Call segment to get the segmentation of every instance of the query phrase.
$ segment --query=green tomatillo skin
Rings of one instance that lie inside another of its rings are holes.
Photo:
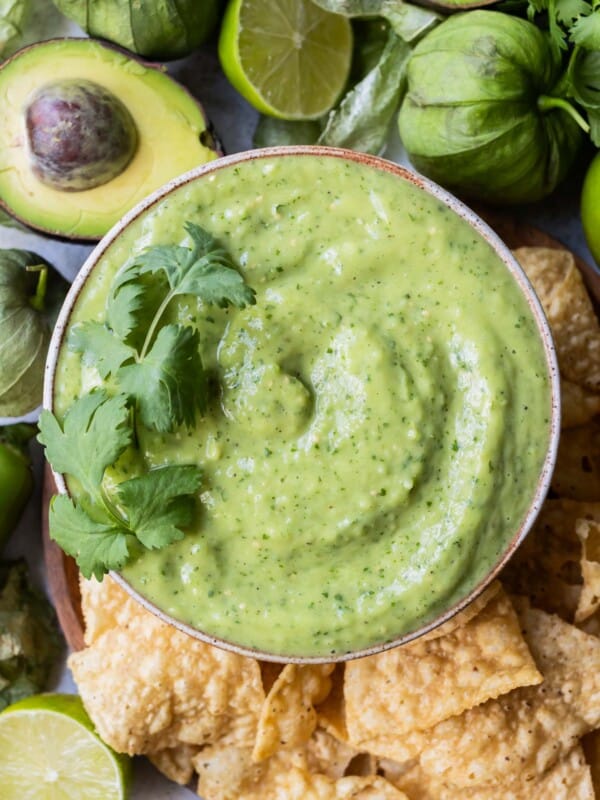
[[[0,252],[0,417],[22,417],[41,405],[45,361],[52,328],[68,287],[67,283],[41,256],[29,251],[3,248]]]
[[[472,11],[451,17],[423,39],[416,47],[408,65],[408,90],[399,114],[400,136],[414,166],[428,177],[461,194],[497,204],[534,202],[549,194],[567,174],[580,145],[582,136],[575,110],[560,96],[561,58],[551,47],[549,38],[532,23],[494,11]]]
[[[33,436],[36,430],[34,426],[22,424],[0,429],[0,552],[17,524],[33,490],[33,479],[30,459],[26,449],[26,441]]]
[[[596,155],[590,165],[586,174],[582,189],[581,202],[581,216],[582,224],[587,243],[596,263],[600,265],[600,155]]]
[[[160,60],[169,60],[187,56],[208,38],[216,25],[221,4],[218,0],[123,0],[53,0],[61,12],[81,26],[92,37],[106,39],[144,57]]]

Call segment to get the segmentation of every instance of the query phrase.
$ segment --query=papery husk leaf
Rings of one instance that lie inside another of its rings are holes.
[[[360,17],[383,17],[388,20],[396,34],[406,42],[414,42],[437,24],[442,19],[441,15],[431,9],[426,8],[399,0],[315,0],[316,4],[328,11],[351,18]]]
[[[19,250],[0,250],[0,416],[15,417],[29,413],[41,404],[45,361],[53,323],[66,292],[67,284],[38,254]],[[37,310],[31,304],[43,269],[48,270],[48,275],[43,310]],[[40,269],[30,271],[31,267]]]
[[[29,10],[29,0],[0,0],[0,58],[4,58],[12,54],[19,45],[23,32]]]
[[[92,37],[103,38],[116,43],[139,55],[160,60],[170,60],[188,55],[208,38],[217,21],[220,3],[216,0],[127,0],[55,0],[57,7],[67,16],[75,21]]]
[[[375,154],[381,151],[387,139],[390,125],[405,89],[405,69],[410,53],[410,46],[390,30],[387,43],[377,64],[343,99],[339,106],[330,113],[326,126],[319,139],[320,144],[343,147]]]

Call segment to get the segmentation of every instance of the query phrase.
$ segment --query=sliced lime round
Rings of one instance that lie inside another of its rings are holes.
[[[343,90],[348,77],[352,53],[352,31],[348,19],[320,8],[308,0],[230,0],[221,29],[219,45],[219,56],[225,73],[235,88],[256,108],[264,114],[287,119],[314,119],[321,116],[333,106]]]
[[[97,735],[79,697],[74,695],[44,694],[28,698],[5,709],[0,715],[0,795],[3,800],[63,800],[70,797],[79,800],[124,800],[127,794],[130,771],[130,758],[113,752]]]

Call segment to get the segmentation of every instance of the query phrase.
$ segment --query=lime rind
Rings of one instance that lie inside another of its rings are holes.
[[[87,714],[79,697],[72,695],[47,694],[34,696],[13,705],[0,714],[0,782],[2,800],[53,800],[70,797],[80,800],[125,800],[130,782],[130,759],[125,755],[115,753],[101,740]]]
[[[308,0],[231,0],[224,17],[219,44],[219,54],[224,71],[232,84],[256,108],[264,114],[285,119],[316,119],[328,111],[335,103],[346,85],[352,53],[352,33],[350,23],[346,18],[325,11]]]

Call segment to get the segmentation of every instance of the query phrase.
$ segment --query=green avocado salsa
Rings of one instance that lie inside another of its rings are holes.
[[[123,576],[141,594],[170,615],[210,635],[282,656],[324,657],[360,650],[416,629],[465,596],[495,565],[526,514],[549,446],[551,406],[547,360],[534,318],[515,280],[491,246],[464,219],[412,183],[368,164],[309,153],[283,157],[269,155],[223,165],[184,185],[147,209],[108,247],[77,300],[70,322],[104,319],[106,295],[117,271],[149,245],[183,243],[182,220],[196,221],[223,243],[256,293],[257,304],[242,309],[205,309],[197,298],[175,297],[170,312],[173,320],[193,320],[200,331],[202,357],[210,375],[212,403],[193,428],[165,434],[144,430],[139,444],[148,465],[198,463],[203,473],[200,510],[192,531],[162,551],[146,552],[123,570]],[[64,346],[56,373],[55,412],[61,417],[77,396],[102,383],[97,372]],[[122,481],[134,467],[125,459],[113,476]]]

